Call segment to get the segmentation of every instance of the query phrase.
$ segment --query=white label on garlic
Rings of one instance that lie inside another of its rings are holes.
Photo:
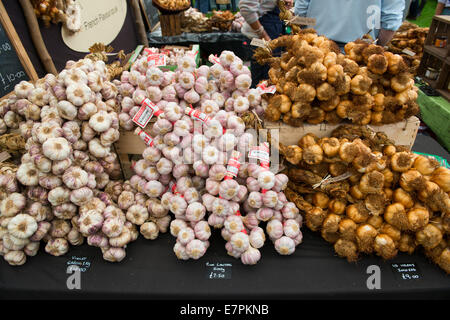
[[[248,158],[257,159],[261,161],[269,162],[270,160],[270,155],[267,147],[265,146],[256,146],[251,148],[248,154]]]
[[[213,54],[209,55],[208,59],[211,63],[216,64],[220,64],[220,61],[218,57],[216,56],[218,55],[211,55]]]
[[[318,183],[313,185],[313,189],[315,189],[321,186],[324,186],[328,184],[341,181],[346,179],[352,176],[353,175],[351,172],[347,172],[343,174],[335,177],[333,178],[332,179],[330,175],[328,175]]]
[[[164,54],[149,54],[147,57],[148,65],[149,67],[154,66],[166,66],[166,62],[167,56]]]
[[[261,47],[265,47],[267,46],[267,42],[263,39],[255,38],[253,38],[250,43],[251,46]]]
[[[142,128],[145,128],[148,123],[152,117],[153,115],[153,111],[149,106],[145,105],[143,105],[136,114],[133,118],[132,121]]]
[[[138,134],[139,137],[143,140],[145,144],[149,146],[153,146],[153,138],[146,132],[142,130],[140,130],[140,132]]]
[[[269,94],[274,94],[276,91],[276,87],[275,85],[269,86],[268,87],[266,82],[263,82],[257,86],[257,90],[259,90],[260,94],[268,93]]]
[[[289,23],[299,25],[305,25],[312,26],[316,25],[316,19],[314,18],[305,17],[295,16],[294,18],[288,21]]]
[[[415,56],[416,54],[416,53],[410,50],[405,48],[405,49],[402,50],[402,53],[404,53],[410,56]]]

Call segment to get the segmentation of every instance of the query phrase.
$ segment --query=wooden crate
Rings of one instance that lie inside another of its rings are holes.
[[[125,179],[129,179],[134,173],[132,169],[132,158],[138,156],[142,155],[142,153],[146,147],[146,144],[135,134],[131,131],[124,131],[120,130],[120,139],[115,144],[115,148],[118,155],[124,177]]]
[[[337,128],[341,124],[328,124],[324,123],[315,125],[309,124],[305,124],[301,127],[293,127],[283,123],[265,121],[265,128],[271,131],[274,130],[279,130],[278,135],[280,142],[286,145],[290,145],[297,144],[301,137],[308,133],[312,133],[319,137],[319,138],[331,135],[332,131]],[[420,120],[414,116],[406,120],[398,123],[378,126],[370,125],[370,127],[377,132],[383,132],[398,145],[406,146],[410,151],[416,138],[420,123]]]
[[[438,15],[434,16],[424,46],[424,53],[418,69],[418,73],[431,87],[435,89],[450,102],[450,92],[448,89],[450,79],[448,75],[450,71],[450,16]],[[436,80],[431,80],[426,78],[425,76],[428,66],[440,70],[440,74]],[[435,46],[435,39],[441,35],[447,35],[447,46],[444,48],[439,48]]]
[[[162,34],[164,36],[172,36],[179,35],[182,33],[181,28],[181,13],[161,13],[159,17]]]

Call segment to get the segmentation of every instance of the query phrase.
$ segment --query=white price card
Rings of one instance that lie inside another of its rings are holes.
[[[267,42],[263,39],[255,38],[253,38],[250,43],[251,46],[261,47],[265,47],[267,46]]]
[[[416,53],[406,48],[402,50],[402,53],[404,53],[410,56],[415,56],[416,54]]]
[[[276,91],[276,87],[275,85],[269,86],[268,87],[266,82],[263,82],[257,86],[257,88],[260,92],[262,94],[268,93],[269,94],[274,94]]]
[[[316,24],[316,19],[307,17],[295,16],[293,19],[289,20],[289,23],[298,25],[302,25],[315,26]]]

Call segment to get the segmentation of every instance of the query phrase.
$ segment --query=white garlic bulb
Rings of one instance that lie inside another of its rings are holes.
[[[11,235],[18,238],[25,239],[30,237],[37,230],[38,226],[36,220],[31,216],[27,214],[18,214],[9,221],[8,226],[8,230]]]
[[[68,142],[65,138],[51,138],[44,142],[42,146],[43,152],[45,156],[51,160],[62,160],[66,159],[69,155],[71,151],[71,148]]]

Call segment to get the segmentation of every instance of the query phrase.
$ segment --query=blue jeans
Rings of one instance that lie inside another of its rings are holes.
[[[272,11],[267,13],[259,19],[259,23],[260,22],[271,39],[275,39],[282,35],[284,30],[284,26],[283,22],[279,18],[279,8],[277,7]],[[255,87],[260,80],[268,79],[269,66],[265,65],[263,66],[259,65],[252,57],[251,63],[252,83],[252,87]],[[275,55],[281,55],[281,48],[278,48],[272,52]]]

